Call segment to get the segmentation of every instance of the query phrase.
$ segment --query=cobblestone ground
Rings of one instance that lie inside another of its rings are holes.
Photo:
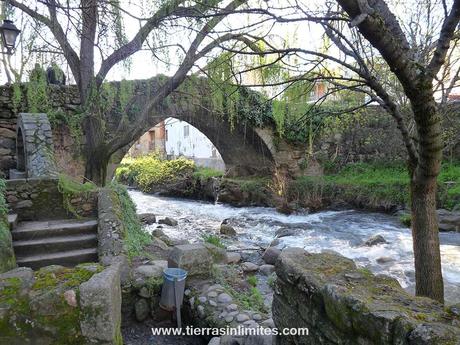
[[[121,329],[124,342],[125,345],[206,345],[207,343],[203,338],[194,336],[153,336],[151,330],[152,327],[156,328],[161,327],[173,327],[175,326],[169,323],[161,324],[156,323],[152,320],[149,320],[142,323],[138,323],[134,321],[127,322],[123,324]]]

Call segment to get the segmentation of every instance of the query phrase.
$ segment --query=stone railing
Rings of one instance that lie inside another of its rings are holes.
[[[329,344],[370,344],[447,345],[460,344],[460,318],[451,310],[428,298],[413,297],[403,290],[395,279],[385,276],[376,276],[364,269],[357,268],[353,261],[338,255],[326,253],[320,254],[310,254],[299,248],[291,248],[283,251],[276,265],[277,279],[273,304],[273,317],[277,328],[309,328],[309,336],[285,336],[279,337],[277,344],[285,345],[289,344]]]

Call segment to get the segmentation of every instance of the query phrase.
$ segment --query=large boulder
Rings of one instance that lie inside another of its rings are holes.
[[[281,250],[275,247],[268,247],[265,251],[262,258],[267,264],[273,265],[277,262],[276,261],[281,253]]]
[[[187,271],[189,276],[209,276],[213,262],[213,258],[209,250],[202,244],[187,244],[185,245],[180,245],[173,247],[168,259],[168,267],[181,268]]]
[[[437,210],[439,226],[439,230],[442,231],[453,231],[460,232],[460,212],[449,211],[444,209],[441,209]]]
[[[388,243],[383,236],[378,234],[378,235],[373,236],[366,240],[363,244],[365,246],[369,246],[369,247],[381,244],[385,244]]]
[[[150,225],[155,223],[156,222],[156,218],[155,214],[151,213],[143,213],[137,215],[140,222],[146,225]]]
[[[165,217],[164,219],[161,219],[157,222],[160,224],[164,224],[170,226],[176,226],[178,225],[178,221],[174,219],[169,217]]]
[[[230,236],[236,236],[237,234],[236,230],[230,225],[222,223],[220,226],[220,234]]]

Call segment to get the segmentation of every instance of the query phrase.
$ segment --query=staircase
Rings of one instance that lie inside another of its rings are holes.
[[[17,224],[11,218],[10,225],[12,228],[13,246],[18,266],[23,266],[38,269],[45,266],[54,264],[71,267],[84,262],[96,262],[98,258],[97,253],[97,220],[78,220],[70,219],[46,221],[24,221]]]

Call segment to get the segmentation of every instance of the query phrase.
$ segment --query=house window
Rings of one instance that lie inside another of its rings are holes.
[[[189,125],[185,125],[184,128],[184,138],[188,137],[189,135]]]
[[[168,141],[168,130],[165,130],[165,141]]]

